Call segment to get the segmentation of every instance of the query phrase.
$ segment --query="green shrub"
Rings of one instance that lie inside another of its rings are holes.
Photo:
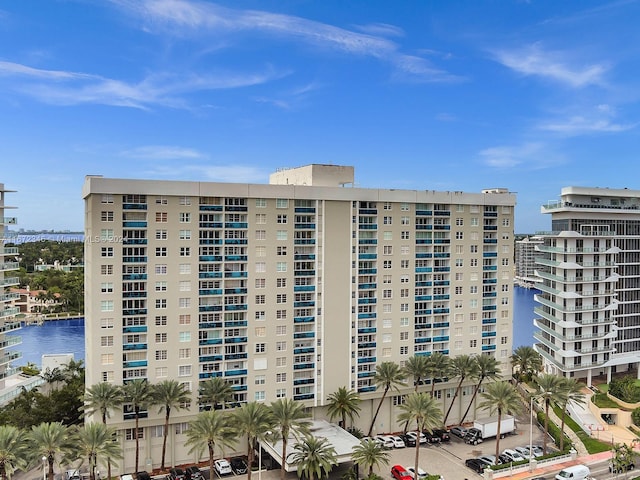
[[[640,426],[640,407],[634,409],[631,414],[631,417],[634,425],[639,426]]]
[[[636,379],[631,376],[624,376],[624,377],[612,379],[609,385],[609,393],[623,401],[629,403],[635,403],[640,401],[640,387],[636,383]]]

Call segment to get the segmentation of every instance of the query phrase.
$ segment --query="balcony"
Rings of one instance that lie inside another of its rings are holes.
[[[358,244],[363,245],[376,245],[377,243],[377,239],[365,239],[361,238],[358,240]]]
[[[247,222],[225,222],[224,227],[225,225],[225,229],[245,229],[249,226]]]
[[[373,357],[360,357],[357,359],[357,363],[359,364],[370,363],[374,363],[376,362],[376,358],[375,356]]]
[[[222,377],[222,372],[218,371],[213,371],[215,372],[200,372],[198,376],[199,379],[202,380],[215,377]]]
[[[224,273],[224,277],[227,278],[247,278],[248,276],[248,272],[244,271],[225,271]]]
[[[294,332],[293,336],[295,338],[293,339],[310,338],[315,338],[315,332],[311,331],[312,332]]]
[[[308,323],[313,322],[315,321],[315,317],[311,316],[306,316],[302,317],[294,317],[294,323]]]
[[[0,327],[0,334],[5,333],[6,333],[17,330],[21,328],[21,326],[20,322],[8,322],[1,326]],[[5,313],[0,311],[0,317],[3,317],[2,313]],[[12,309],[19,311],[19,308],[15,308],[17,309]],[[13,310],[11,309],[6,309],[9,310]]]
[[[146,333],[147,331],[147,326],[145,325],[137,325],[133,326],[127,326],[123,327],[123,332],[124,334],[131,333]]]
[[[145,360],[141,360],[137,361],[128,361],[123,363],[123,368],[130,368],[147,367],[148,362]]]
[[[314,223],[295,223],[294,226],[295,229],[304,230],[315,230],[316,226],[316,224]]]
[[[227,311],[244,311],[248,309],[248,306],[245,304],[233,304],[229,305],[225,305],[224,310]]]
[[[223,294],[223,290],[221,289],[200,289],[199,291],[199,295],[202,296],[219,296]]]
[[[209,345],[220,345],[224,342],[222,338],[207,338],[205,339],[199,339],[199,344],[200,346]]]
[[[218,362],[223,360],[223,355],[219,354],[218,355],[214,355],[200,356],[199,358],[199,362],[201,363],[205,363]]]
[[[358,300],[358,304],[375,304],[377,303],[377,299],[375,298],[359,298]]]
[[[239,337],[227,337],[224,339],[224,343],[227,344],[241,343],[245,343],[247,342],[247,338],[246,336],[243,336]]]
[[[365,290],[375,289],[377,288],[377,284],[375,283],[365,283],[361,284],[358,284],[358,289]]]
[[[307,362],[305,363],[297,363],[293,365],[293,369],[296,370],[314,369],[315,368],[315,364],[312,362]]]
[[[247,369],[236,369],[234,370],[228,370],[224,372],[224,376],[226,377],[233,376],[240,376],[247,375]]]
[[[0,271],[11,271],[18,270],[19,268],[19,263],[17,262],[7,262],[3,263],[0,263]]]
[[[138,350],[147,350],[147,344],[145,343],[131,343],[127,344],[123,344],[123,350],[127,351]]]
[[[0,279],[0,287],[4,287],[11,286],[19,285],[20,282],[19,277],[5,277],[7,278]]]
[[[223,275],[221,271],[218,271],[214,272],[199,272],[199,279],[216,278],[222,278],[222,274]]]
[[[293,399],[296,401],[300,401],[313,399],[314,398],[314,394],[313,393],[309,393],[307,394],[294,394]]]
[[[123,227],[126,228],[147,228],[147,222],[145,221],[123,221]]]
[[[316,289],[315,285],[300,285],[298,286],[294,286],[294,292],[312,292],[316,290]]]

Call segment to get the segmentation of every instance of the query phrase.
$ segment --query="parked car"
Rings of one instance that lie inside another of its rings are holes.
[[[392,440],[394,444],[394,448],[405,448],[406,446],[405,442],[403,440],[400,436],[393,435],[389,437],[392,439]]]
[[[427,431],[424,431],[423,433],[428,443],[435,444],[441,443],[441,441],[440,437],[431,432]]]
[[[518,452],[523,458],[528,459],[529,459],[529,446],[524,446],[520,447],[515,447],[514,450]],[[536,458],[543,455],[543,450],[534,446],[533,446],[531,450],[532,454],[531,457]]]
[[[464,441],[468,444],[477,445],[475,444],[481,443],[483,442],[482,433],[479,429],[475,428],[472,428],[468,429],[464,437]]]
[[[394,443],[390,436],[383,435],[379,435],[375,437],[373,437],[379,441],[383,447],[387,449],[391,449],[394,448]]]
[[[459,426],[455,426],[451,428],[450,427],[449,433],[456,436],[461,439],[465,437],[467,433],[467,429],[465,427]]]
[[[146,471],[140,471],[135,474],[136,480],[151,480],[151,478],[150,474]]]
[[[234,473],[238,475],[245,474],[247,473],[247,462],[241,457],[235,457],[230,460],[230,465]]]
[[[418,437],[418,434],[414,431],[409,431],[408,430],[407,435],[412,437],[414,440],[414,441],[418,439],[419,437],[419,443],[422,444],[426,444],[427,442],[427,440],[424,434],[422,433],[421,432]]]
[[[525,460],[526,459],[515,450],[513,449],[506,449],[501,453],[504,455],[510,460],[508,461],[516,462]]]
[[[219,476],[230,474],[232,473],[232,471],[230,463],[225,459],[219,459],[214,462],[214,467]]]
[[[180,468],[171,468],[170,471],[169,475],[172,480],[185,480],[185,475],[184,471]]]
[[[203,478],[202,473],[199,467],[195,465],[191,465],[193,466],[188,466],[185,470],[185,474],[186,480],[198,480]]]
[[[476,458],[479,458],[477,459],[483,462],[487,465],[496,465],[499,463],[497,458],[493,455],[484,455]]]
[[[632,470],[635,468],[635,464],[631,458],[628,463],[624,464],[616,465],[612,462],[609,463],[609,472],[612,473],[621,473]]]
[[[476,458],[470,458],[465,461],[465,466],[466,466],[474,471],[478,473],[483,473],[485,468],[487,464]]]
[[[403,466],[399,465],[394,465],[391,469],[391,473],[393,477],[397,480],[413,480],[413,478],[409,473]]]
[[[450,436],[448,431],[444,429],[437,429],[433,430],[434,435],[438,436],[442,442],[449,442],[450,440]]]
[[[399,436],[404,440],[404,442],[407,447],[415,447],[416,443],[415,436],[409,436],[408,434],[404,434]]]
[[[418,466],[418,471],[417,480],[421,480],[425,479],[430,475]],[[411,467],[407,467],[406,469],[414,480],[416,479],[414,467],[412,465]]]

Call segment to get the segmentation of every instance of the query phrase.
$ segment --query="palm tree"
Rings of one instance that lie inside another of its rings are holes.
[[[475,401],[477,394],[481,387],[482,383],[485,379],[496,380],[499,378],[500,368],[500,363],[493,355],[480,355],[475,357],[478,368],[473,377],[478,380],[469,404],[459,424],[463,424],[466,417],[472,405]]]
[[[466,378],[476,376],[478,371],[478,365],[474,357],[469,355],[459,355],[451,360],[451,369],[452,373],[455,377],[459,377],[459,381],[450,405],[444,417],[443,421],[445,425],[455,402],[461,391],[462,385]]]
[[[38,459],[41,457],[46,459],[48,466],[47,479],[54,480],[54,464],[57,458],[59,462],[67,447],[68,435],[68,428],[58,421],[53,423],[43,423],[33,426],[27,437],[30,444],[30,450],[34,457]]]
[[[110,418],[110,411],[122,407],[123,396],[121,387],[115,385],[107,382],[100,382],[86,389],[84,397],[84,403],[83,407],[85,411],[85,415],[92,415],[99,411],[103,425],[107,423],[107,418]],[[111,462],[107,461],[107,478],[111,479]]]
[[[153,401],[153,393],[151,385],[144,379],[135,379],[126,383],[123,387],[124,402],[129,404],[134,411],[135,427],[133,433],[136,446],[135,449],[135,467],[134,472],[138,472],[139,458],[139,439],[138,435],[140,412],[146,410]]]
[[[541,370],[542,366],[542,356],[531,346],[524,345],[515,349],[511,357],[512,371],[513,376],[516,378],[516,386],[522,377],[526,377],[530,378]]]
[[[567,405],[572,402],[578,404],[584,404],[586,400],[585,395],[582,390],[583,385],[574,378],[561,377],[561,383],[562,391],[560,405],[562,408],[561,429],[560,444],[560,451],[564,451],[564,435],[565,417],[567,409]]]
[[[380,468],[382,466],[388,466],[390,459],[390,453],[378,442],[376,442],[369,438],[370,439],[364,439],[357,445],[353,447],[352,460],[355,464],[359,465],[368,470],[368,475],[372,476],[374,467]]]
[[[72,447],[68,455],[73,455],[82,460],[81,465],[88,461],[90,480],[96,480],[96,469],[99,458],[103,463],[122,458],[122,456],[119,444],[114,440],[115,430],[102,423],[89,423],[82,426],[76,426],[71,438]]]
[[[332,420],[336,417],[341,416],[342,428],[346,429],[346,419],[349,418],[352,425],[353,423],[354,417],[359,416],[361,407],[359,406],[361,400],[359,394],[351,389],[349,390],[345,387],[339,387],[337,391],[329,395],[327,399],[328,403],[327,410],[330,420]]]
[[[430,395],[434,398],[435,386],[436,380],[441,380],[449,377],[450,373],[451,362],[451,358],[439,352],[436,352],[427,357],[428,361],[428,374],[431,380],[431,390]]]
[[[563,382],[562,377],[559,377],[552,374],[543,374],[536,377],[536,382],[538,386],[538,390],[536,396],[544,400],[545,410],[545,418],[543,446],[543,454],[547,455],[547,444],[549,416],[549,408],[552,403],[558,403],[562,402],[563,386]]]
[[[423,430],[431,431],[435,428],[443,424],[442,412],[439,407],[436,399],[425,393],[418,393],[414,392],[406,397],[405,402],[400,406],[401,412],[398,420],[415,421],[416,425],[416,439],[414,463],[414,471],[417,479],[420,445],[419,438]]]
[[[376,372],[373,379],[376,386],[376,388],[383,387],[384,391],[374,415],[367,436],[371,436],[376,419],[388,392],[391,388],[398,390],[404,383],[404,374],[398,365],[393,362],[383,362],[376,366]]]
[[[295,445],[290,464],[297,464],[297,474],[300,479],[303,475],[309,480],[321,479],[323,476],[327,477],[332,468],[337,464],[336,452],[334,448],[326,438],[316,437],[307,435],[302,442]]]
[[[83,407],[86,415],[92,415],[99,412],[101,417],[102,423],[106,424],[109,417],[110,419],[110,411],[121,407],[123,399],[122,390],[120,387],[107,382],[100,382],[86,389],[84,397],[84,403]]]
[[[17,468],[25,466],[27,462],[26,459],[29,452],[29,446],[26,435],[22,430],[10,425],[2,425],[0,428],[0,476],[1,480],[6,480]]]
[[[154,403],[160,406],[158,413],[165,412],[165,420],[163,432],[163,442],[161,462],[161,469],[164,470],[165,466],[166,448],[168,435],[170,416],[172,409],[180,410],[184,404],[188,404],[191,400],[190,391],[186,388],[185,384],[179,382],[175,380],[165,380],[153,386]]]
[[[495,454],[497,459],[500,452],[499,446],[501,433],[500,432],[501,422],[503,414],[514,414],[518,412],[522,406],[521,400],[515,388],[510,382],[504,381],[498,381],[487,385],[485,392],[481,394],[484,399],[480,407],[488,409],[491,414],[498,413]]]
[[[192,447],[188,453],[196,453],[199,459],[205,449],[207,449],[209,457],[209,478],[215,478],[214,467],[214,454],[216,445],[229,446],[235,442],[235,434],[230,425],[230,417],[216,410],[200,412],[195,419],[189,422],[189,427],[186,432],[187,440],[184,445]]]
[[[413,377],[414,391],[417,392],[419,386],[429,373],[429,361],[427,356],[421,355],[414,355],[407,359],[403,368],[406,377]]]
[[[251,480],[251,468],[254,458],[254,449],[256,441],[262,441],[274,426],[274,421],[270,410],[266,405],[254,401],[245,404],[241,407],[235,410],[232,415],[233,420],[232,423],[238,434],[246,436],[246,443],[249,468],[247,470],[248,478],[246,479]]]
[[[215,409],[220,408],[224,409],[226,404],[234,398],[234,392],[230,384],[221,377],[213,377],[200,382],[199,393],[199,402],[201,406],[205,406],[205,409],[211,408]]]
[[[280,435],[282,439],[282,457],[280,479],[284,480],[286,473],[286,466],[287,446],[290,433],[293,433],[297,439],[300,433],[307,434],[311,423],[308,419],[309,415],[306,410],[304,405],[290,398],[281,398],[270,404],[271,414],[275,423],[280,429]]]

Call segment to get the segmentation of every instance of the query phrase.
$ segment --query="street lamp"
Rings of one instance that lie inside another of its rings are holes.
[[[43,469],[43,480],[46,480],[46,475],[47,457],[45,456],[42,457]]]

